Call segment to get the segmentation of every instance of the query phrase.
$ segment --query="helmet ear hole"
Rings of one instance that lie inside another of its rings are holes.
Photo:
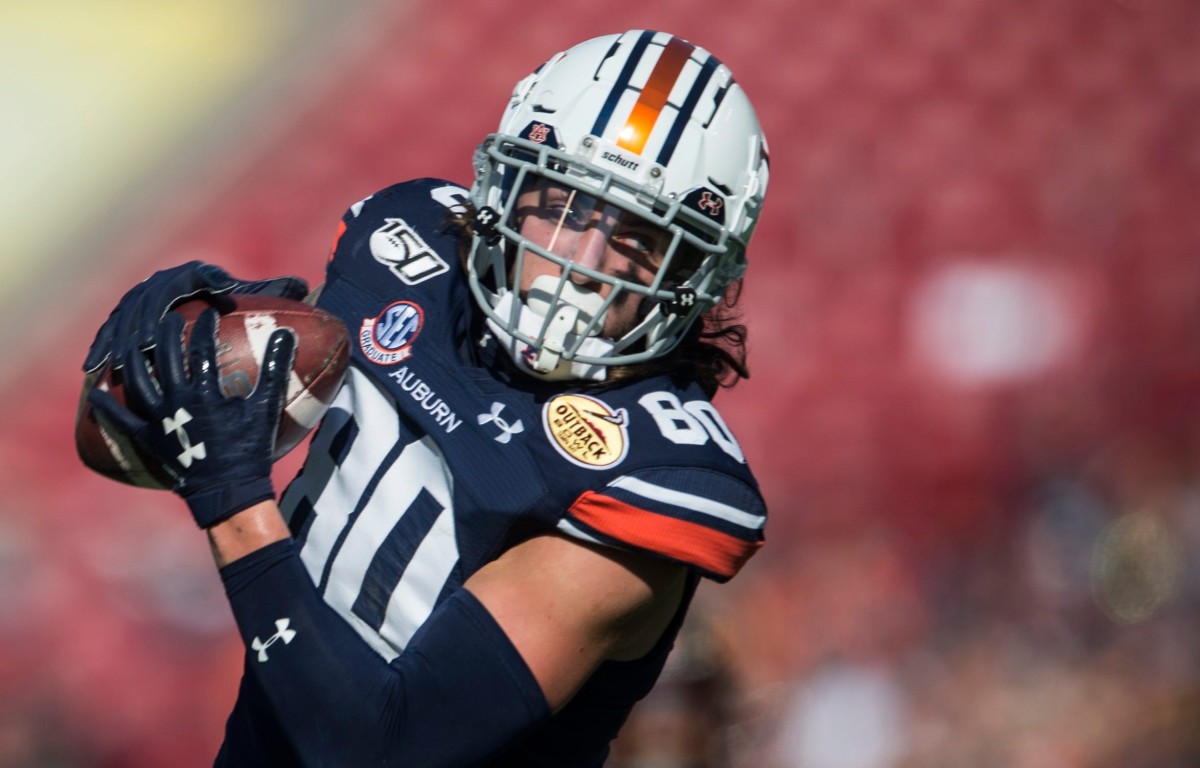
[[[686,243],[682,243],[677,249],[670,265],[667,277],[669,282],[675,284],[687,283],[701,269],[706,255],[697,248]]]

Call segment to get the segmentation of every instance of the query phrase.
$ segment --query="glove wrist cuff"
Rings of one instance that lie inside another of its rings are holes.
[[[257,503],[275,498],[274,488],[269,476],[251,479],[239,479],[189,492],[186,488],[178,491],[186,502],[198,526],[203,529],[208,528]]]

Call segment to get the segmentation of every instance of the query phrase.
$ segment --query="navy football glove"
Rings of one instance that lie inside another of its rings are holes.
[[[155,373],[151,374],[146,354],[136,347],[129,348],[123,361],[126,405],[122,406],[108,393],[97,388],[90,391],[87,401],[116,428],[128,436],[175,477],[174,491],[185,499],[198,525],[204,529],[256,503],[275,498],[270,476],[277,431],[296,346],[295,334],[289,329],[277,329],[269,338],[256,387],[248,397],[227,397],[221,392],[216,354],[217,310],[206,309],[195,322],[188,346],[186,369],[182,343],[183,317],[170,311],[157,326],[153,356]]]
[[[233,308],[232,294],[255,294],[302,300],[309,290],[304,279],[290,276],[250,282],[236,280],[218,266],[192,261],[177,267],[159,271],[129,290],[122,298],[97,333],[83,364],[84,373],[89,373],[99,368],[111,357],[115,368],[122,367],[130,349],[149,349],[153,343],[156,326],[171,308],[189,299],[202,296],[223,313]]]

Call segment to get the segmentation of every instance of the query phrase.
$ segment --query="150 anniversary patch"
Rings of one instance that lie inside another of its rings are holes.
[[[575,464],[587,468],[605,468],[619,463],[626,456],[628,445],[628,412],[622,408],[614,410],[598,399],[578,394],[567,394],[554,397],[544,407],[543,420],[546,433],[560,454]]]

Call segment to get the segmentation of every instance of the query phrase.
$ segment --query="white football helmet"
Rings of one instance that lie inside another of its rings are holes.
[[[705,50],[668,33],[632,31],[591,40],[559,53],[517,85],[497,131],[486,138],[476,152],[472,200],[477,212],[468,265],[470,287],[490,326],[520,366],[540,378],[604,378],[606,366],[637,363],[662,356],[675,347],[698,316],[718,302],[729,284],[744,275],[746,245],[759,218],[768,179],[767,145],[751,103],[725,66]],[[520,195],[548,188],[570,197],[553,211],[558,224],[579,233],[607,217],[605,236],[629,227],[641,238],[652,229],[654,254],[641,271],[602,269],[557,244],[566,238],[538,242],[523,231],[532,208]],[[637,312],[614,339],[605,335],[606,317],[632,302]],[[531,259],[552,262],[540,265],[531,286],[521,281]]]

